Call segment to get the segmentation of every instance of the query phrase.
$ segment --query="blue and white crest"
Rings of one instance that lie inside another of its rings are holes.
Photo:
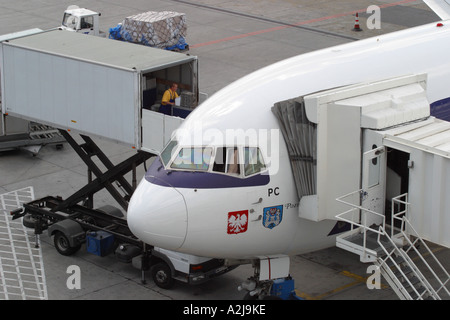
[[[283,211],[283,207],[284,206],[280,205],[279,206],[271,207],[264,208],[263,215],[263,220],[262,222],[264,227],[271,229],[272,229],[280,224],[282,220]]]

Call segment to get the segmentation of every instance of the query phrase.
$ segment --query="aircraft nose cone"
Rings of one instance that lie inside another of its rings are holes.
[[[128,226],[134,235],[147,244],[171,250],[177,249],[181,247],[185,239],[187,228],[187,210],[183,196],[175,188],[155,185],[143,179],[137,188],[132,197],[129,204],[127,215]]]

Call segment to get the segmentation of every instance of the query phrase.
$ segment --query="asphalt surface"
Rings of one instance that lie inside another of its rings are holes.
[[[101,12],[101,28],[105,30],[115,26],[127,16],[146,11],[174,11],[186,13],[188,21],[188,32],[187,41],[190,45],[190,53],[199,57],[200,92],[210,95],[237,79],[257,69],[292,56],[332,46],[440,20],[420,1],[387,1],[345,0],[329,1],[297,0],[257,0],[237,1],[201,0],[197,1],[171,0],[101,0],[97,1],[77,1],[77,5]],[[75,255],[68,257],[59,255],[55,250],[52,239],[44,234],[41,238],[49,300],[227,300],[242,299],[244,294],[236,288],[254,272],[250,265],[241,266],[229,273],[202,285],[194,286],[178,283],[173,290],[165,290],[157,287],[147,274],[148,282],[142,285],[140,271],[129,265],[118,261],[113,256],[99,257],[81,250]],[[322,251],[291,257],[291,274],[295,280],[296,293],[307,300],[397,300],[395,293],[384,283],[380,289],[369,290],[366,285],[368,265],[360,263],[357,256],[334,247]],[[36,196],[59,195],[65,198],[87,183],[87,169],[68,144],[60,151],[49,145],[42,148],[35,157],[24,151],[8,151],[0,154],[0,194],[33,185]],[[49,0],[33,1],[18,1],[0,0],[0,35],[32,28],[48,29],[57,26],[61,23],[63,12],[72,1]],[[135,153],[126,147],[106,141],[97,141],[113,163],[117,163]],[[71,289],[67,288],[68,267],[74,265],[79,266],[81,271],[81,289]],[[367,22],[372,14],[366,13],[368,6],[376,4],[381,8],[381,29],[369,29]],[[102,191],[95,198],[97,207],[112,202],[111,197]],[[449,249],[434,247],[437,256],[449,264]],[[361,32],[353,32],[356,11],[359,16]],[[144,168],[138,168],[138,178],[144,174]]]

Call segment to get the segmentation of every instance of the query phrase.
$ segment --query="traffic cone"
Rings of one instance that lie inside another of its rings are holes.
[[[361,27],[360,29],[359,20],[359,15],[360,14],[356,13],[355,20],[354,28],[351,30],[356,31],[362,31]]]

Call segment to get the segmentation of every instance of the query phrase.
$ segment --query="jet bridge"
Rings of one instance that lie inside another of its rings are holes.
[[[441,299],[442,295],[450,296],[447,286],[450,281],[450,276],[434,256],[424,240],[430,241],[450,248],[450,198],[450,123],[430,116],[430,104],[427,99],[426,75],[412,75],[377,82],[354,85],[325,91],[276,104],[273,110],[278,117],[288,146],[299,199],[299,217],[310,220],[336,219],[350,223],[352,230],[337,236],[337,246],[359,255],[362,262],[372,262],[379,267],[383,275],[401,299]],[[429,280],[411,258],[412,252],[421,258],[433,278]],[[417,250],[419,243],[425,252]],[[429,266],[437,266],[437,271]],[[426,261],[427,257],[434,261]]]

